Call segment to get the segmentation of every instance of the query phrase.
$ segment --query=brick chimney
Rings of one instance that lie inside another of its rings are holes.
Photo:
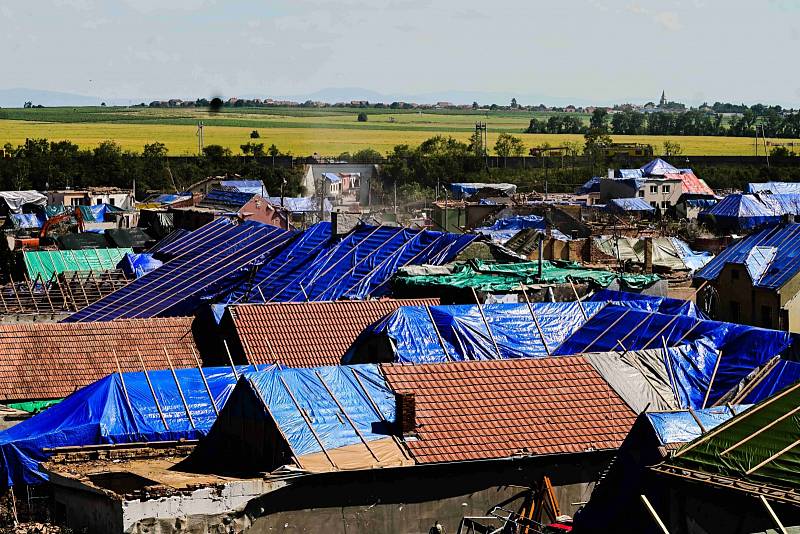
[[[644,269],[646,273],[652,273],[653,269],[653,241],[652,237],[645,237],[644,240]]]
[[[413,392],[395,392],[396,412],[396,423],[401,434],[405,436],[414,432],[416,428],[415,401],[415,397]]]

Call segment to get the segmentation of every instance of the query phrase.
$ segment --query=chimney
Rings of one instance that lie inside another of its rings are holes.
[[[338,235],[338,212],[334,211],[331,211],[330,214],[331,232],[331,236],[334,238]]]
[[[416,428],[415,403],[415,397],[413,392],[395,392],[396,414],[396,423],[399,429],[401,435],[405,436],[413,433]]]
[[[646,273],[652,273],[653,269],[653,242],[652,237],[645,237],[644,240],[644,269]]]
[[[543,274],[543,255],[544,257],[543,251],[544,235],[540,235],[538,246],[538,274],[537,281],[541,281]]]
[[[608,169],[607,170],[607,178],[610,179],[614,179],[615,176],[614,169],[610,168]]]

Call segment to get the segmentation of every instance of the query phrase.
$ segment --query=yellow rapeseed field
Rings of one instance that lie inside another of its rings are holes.
[[[26,138],[46,138],[50,140],[69,140],[84,148],[91,148],[105,140],[113,140],[127,150],[140,151],[145,144],[158,141],[167,145],[170,155],[189,155],[197,153],[196,125],[151,124],[38,122],[17,120],[0,120],[0,145],[7,143],[14,145],[23,143]],[[256,141],[268,146],[274,143],[281,151],[303,156],[312,154],[337,155],[343,152],[353,152],[369,147],[385,153],[398,144],[416,145],[434,135],[450,135],[461,140],[467,140],[470,132],[458,131],[452,133],[401,129],[381,130],[363,128],[337,128],[332,125],[323,127],[272,127],[260,129],[261,138]],[[750,155],[754,154],[753,139],[747,138],[690,136],[685,137],[665,136],[613,136],[616,142],[650,143],[659,151],[666,140],[677,142],[687,156],[698,155]],[[241,145],[250,141],[251,127],[206,125],[205,130],[205,145],[218,144],[229,148],[239,154]],[[534,147],[546,143],[556,147],[566,141],[583,143],[582,135],[530,134],[517,134],[523,139],[526,147]],[[493,145],[497,135],[489,131],[489,146]]]

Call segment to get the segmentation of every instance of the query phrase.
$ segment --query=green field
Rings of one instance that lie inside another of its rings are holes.
[[[434,135],[442,134],[465,140],[469,137],[477,121],[487,122],[489,130],[489,146],[493,145],[497,135],[504,131],[520,136],[528,148],[547,143],[555,147],[567,141],[583,142],[582,135],[521,134],[532,117],[545,119],[552,114],[535,112],[451,110],[411,110],[332,108],[226,108],[215,114],[195,108],[83,107],[72,108],[0,109],[0,144],[20,145],[27,138],[46,138],[50,140],[69,140],[84,148],[90,148],[105,140],[113,140],[127,150],[140,151],[144,144],[158,141],[167,145],[170,155],[188,155],[197,153],[196,123],[203,120],[205,144],[221,144],[238,154],[240,145],[250,141],[249,135],[252,130],[259,130],[261,137],[257,140],[267,146],[274,143],[281,151],[303,156],[315,153],[333,156],[370,147],[384,153],[400,143],[415,145]],[[666,139],[678,142],[686,155],[753,155],[753,140],[749,138],[654,136],[614,136],[614,141],[652,144],[658,152]],[[365,123],[357,122],[358,111],[367,111],[369,118]]]

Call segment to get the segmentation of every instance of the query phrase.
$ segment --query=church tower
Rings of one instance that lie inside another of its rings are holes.
[[[659,104],[659,107],[663,107],[666,106],[667,102],[666,96],[665,95],[665,91],[662,90],[662,93]]]

